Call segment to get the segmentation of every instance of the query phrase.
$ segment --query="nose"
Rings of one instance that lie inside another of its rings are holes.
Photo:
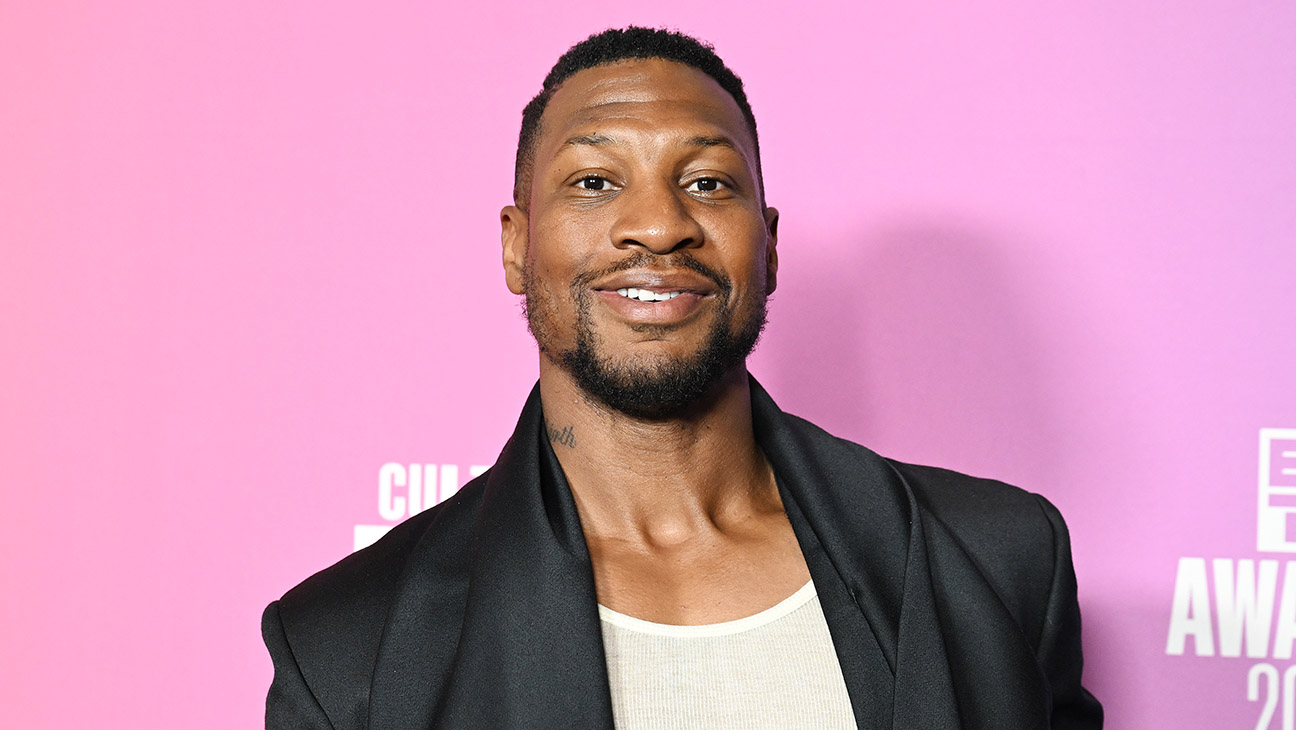
[[[701,246],[704,239],[704,230],[690,209],[687,193],[671,182],[651,185],[629,186],[620,197],[617,217],[611,231],[612,242],[618,248],[641,247],[659,255],[666,254],[679,249]]]

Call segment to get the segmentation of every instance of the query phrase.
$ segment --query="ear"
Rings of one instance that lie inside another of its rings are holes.
[[[772,294],[776,290],[778,262],[777,250],[777,230],[779,219],[779,214],[776,208],[766,207],[764,214],[765,222],[767,229],[766,272],[766,295]]]
[[[528,222],[526,213],[513,204],[503,208],[500,214],[503,261],[506,283],[510,291],[515,294],[523,294],[523,275],[528,238]]]

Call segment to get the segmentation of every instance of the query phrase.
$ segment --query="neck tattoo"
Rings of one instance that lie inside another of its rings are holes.
[[[573,427],[569,426],[564,427],[561,431],[546,424],[545,428],[549,439],[554,444],[558,444],[566,446],[570,448],[575,448],[576,442]]]

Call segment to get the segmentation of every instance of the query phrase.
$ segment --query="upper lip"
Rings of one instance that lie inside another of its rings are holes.
[[[716,291],[716,284],[703,274],[686,269],[665,271],[645,269],[617,272],[594,282],[592,289],[610,291],[629,288],[648,289],[659,292],[669,292],[678,291],[706,295]]]

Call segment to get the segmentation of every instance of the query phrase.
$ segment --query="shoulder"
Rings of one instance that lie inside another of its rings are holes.
[[[887,458],[888,464],[898,473],[912,492],[919,507],[925,514],[940,522],[957,535],[978,542],[1051,545],[1056,529],[1064,525],[1056,508],[1043,497],[998,480],[976,477],[943,468],[910,464]]]
[[[914,499],[924,517],[939,521],[956,534],[976,543],[998,544],[1006,539],[1014,543],[1050,543],[1057,529],[1066,529],[1056,508],[1041,496],[998,480],[972,476],[949,469],[912,464],[881,456],[864,445],[830,434],[809,421],[781,412],[781,426],[789,438],[786,448],[810,459],[825,482],[851,487],[858,482],[850,476],[865,472],[880,474],[883,481],[899,480]],[[867,505],[868,493],[855,494]]]
[[[310,665],[313,654],[324,653],[328,662],[336,662],[340,655],[360,659],[375,656],[391,606],[416,572],[418,582],[431,589],[451,593],[465,589],[472,555],[472,534],[487,475],[482,475],[466,485],[452,498],[400,523],[375,543],[314,574],[290,590],[275,605],[286,638],[303,667]]]
[[[881,519],[919,519],[933,560],[974,568],[961,574],[987,583],[1022,623],[1036,622],[1040,608],[1048,603],[1055,574],[1069,569],[1069,544],[1065,524],[1056,508],[1043,497],[998,480],[975,477],[947,469],[911,464],[880,456],[864,445],[832,435],[807,420],[766,407],[764,416],[772,447],[782,452],[784,462],[813,466],[804,472],[822,489],[831,490],[832,519],[859,526]],[[878,499],[898,500],[897,510],[879,509]],[[918,513],[909,513],[909,499]]]
[[[1030,637],[1038,637],[1043,630],[1046,613],[1054,599],[1059,579],[1073,583],[1068,531],[1060,512],[1044,497],[996,480],[975,477],[944,469],[890,461],[912,491],[918,505],[934,562],[970,562],[977,576],[986,581]]]

